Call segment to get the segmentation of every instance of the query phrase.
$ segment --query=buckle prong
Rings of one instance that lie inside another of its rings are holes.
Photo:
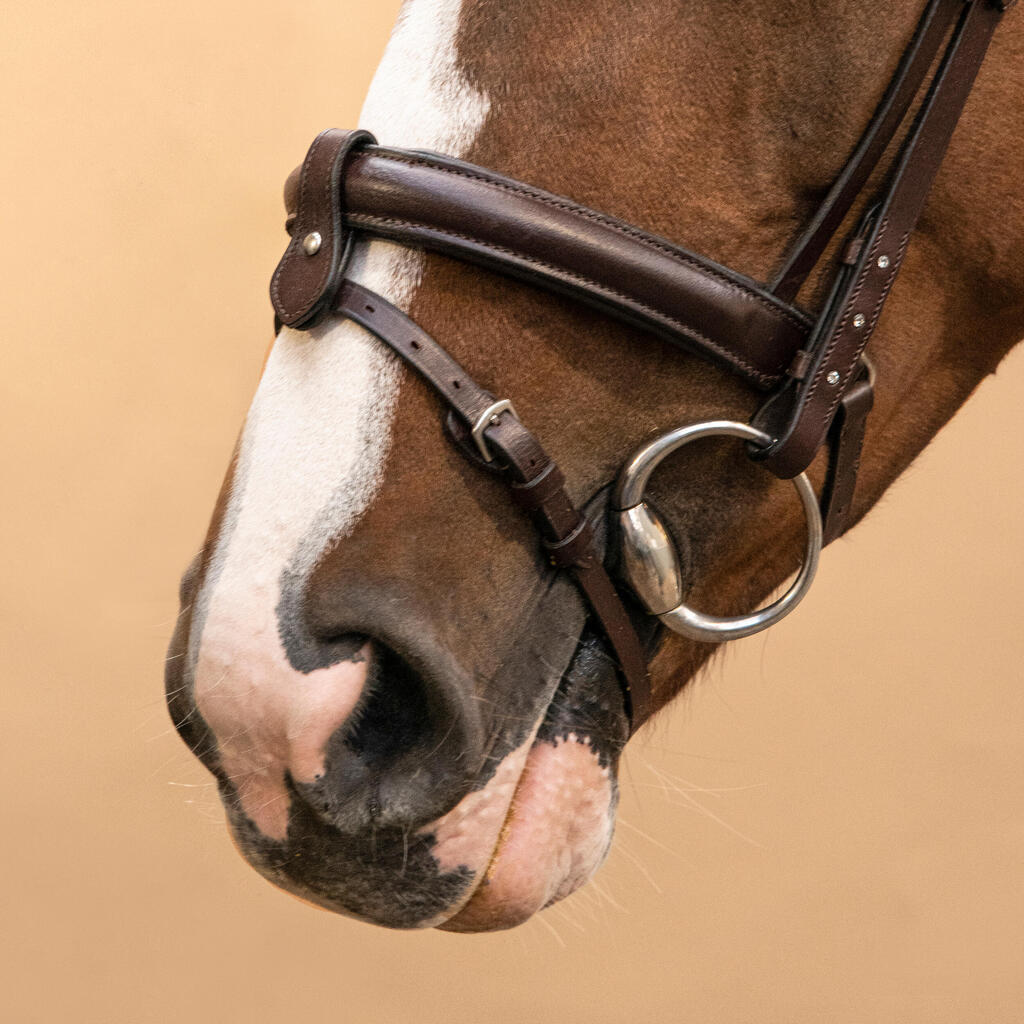
[[[472,428],[471,435],[483,459],[488,463],[493,461],[494,457],[489,450],[484,434],[488,426],[495,426],[499,423],[501,414],[507,411],[518,420],[518,416],[510,400],[499,400],[487,407],[480,415]]]

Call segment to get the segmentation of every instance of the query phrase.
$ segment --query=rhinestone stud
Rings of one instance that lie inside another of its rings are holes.
[[[322,238],[319,232],[314,231],[306,235],[302,241],[302,246],[304,253],[308,256],[313,256],[320,250],[322,242]]]
[[[877,260],[877,267],[884,270],[889,268],[891,264],[890,256],[886,255],[880,255]]]
[[[854,327],[859,329],[864,327],[867,323],[867,319],[865,315],[861,313],[855,315],[852,322]]]
[[[840,373],[836,370],[831,370],[825,378],[828,385],[835,387],[840,381]]]

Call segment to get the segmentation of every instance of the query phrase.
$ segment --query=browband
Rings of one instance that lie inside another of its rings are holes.
[[[813,319],[748,278],[627,223],[539,189],[458,160],[430,154],[367,146],[353,156],[346,169],[343,201],[347,226],[367,233],[463,259],[583,300],[618,318],[644,328],[730,368],[760,388],[779,383],[795,352],[806,344]]]

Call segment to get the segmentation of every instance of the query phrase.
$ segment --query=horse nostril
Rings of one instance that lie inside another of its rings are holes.
[[[436,685],[390,649],[378,643],[370,643],[370,665],[363,694],[348,722],[329,740],[323,774],[314,784],[297,786],[308,804],[342,832],[354,833],[370,827],[414,828],[442,816],[469,790],[479,756],[477,737],[465,710],[443,686]]]
[[[345,739],[345,747],[372,769],[384,771],[390,765],[410,755],[418,748],[428,749],[433,735],[437,730],[437,709],[432,709],[423,685],[405,662],[388,650],[377,648],[363,698],[353,717],[353,727]]]

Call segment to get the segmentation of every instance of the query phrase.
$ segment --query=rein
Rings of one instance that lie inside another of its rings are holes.
[[[330,313],[354,320],[392,348],[430,384],[448,406],[447,429],[455,445],[474,463],[507,477],[513,504],[533,519],[552,566],[571,572],[617,656],[631,733],[654,712],[641,633],[651,633],[651,618],[692,639],[716,642],[749,635],[776,623],[800,601],[813,580],[821,548],[847,530],[866,423],[873,401],[873,373],[863,354],[906,254],[908,244],[1000,19],[1017,0],[930,0],[871,121],[815,216],[785,258],[775,280],[766,286],[622,221],[485,169],[433,153],[384,148],[366,131],[321,132],[285,187],[291,241],[270,282],[277,324],[306,330]],[[568,496],[562,472],[517,416],[511,402],[482,389],[428,333],[390,302],[344,277],[357,232],[469,261],[578,299],[724,366],[768,395],[750,425],[720,421],[679,427],[642,447],[625,463],[613,496],[619,571],[648,614],[635,624],[603,561],[593,526]],[[678,553],[668,530],[643,499],[646,483],[661,460],[690,441],[717,434],[742,438],[752,459],[797,486],[809,528],[805,558],[794,585],[776,602],[750,615],[722,618],[702,614],[684,604]],[[854,206],[932,71],[930,82],[884,183],[839,254],[829,298],[815,317],[794,304],[796,296]],[[804,473],[823,446],[829,452],[826,482],[818,499]]]

